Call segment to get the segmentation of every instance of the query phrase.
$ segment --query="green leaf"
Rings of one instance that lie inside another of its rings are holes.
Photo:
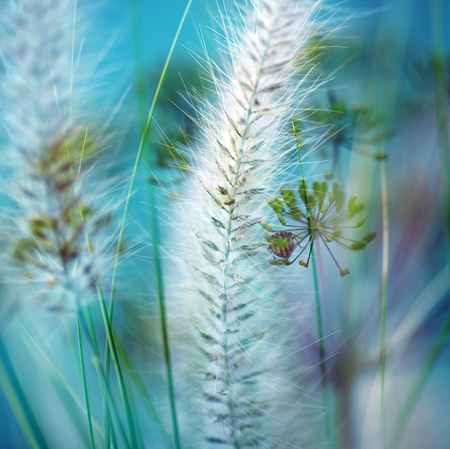
[[[351,213],[355,205],[357,197],[353,194],[350,198],[348,202],[348,209]]]
[[[374,231],[366,235],[363,239],[366,243],[370,243],[377,235],[378,234]]]
[[[307,197],[307,201],[306,205],[310,212],[312,210],[316,207],[316,200],[314,196],[315,195],[309,194]]]
[[[268,262],[272,265],[287,265],[287,266],[292,264],[293,263],[286,259],[272,259]]]
[[[276,198],[273,200],[268,199],[267,201],[270,206],[271,206],[275,213],[280,213],[284,211],[284,207],[282,201],[280,206],[279,202],[275,201],[278,199]]]
[[[286,222],[285,222],[284,218],[281,213],[277,213],[277,215],[278,219],[283,226],[286,226]]]
[[[296,202],[296,200],[295,195],[293,190],[285,187],[280,187],[280,192],[282,196],[285,203],[290,207],[295,206]]]
[[[323,215],[325,213],[328,208],[328,204],[326,200],[322,200],[320,203],[320,211]]]
[[[328,197],[330,205],[331,203],[332,205],[335,200],[335,196],[333,190],[330,190],[328,193]]]
[[[259,220],[258,223],[267,231],[272,233],[274,232],[272,227],[266,222],[262,220]]]
[[[388,155],[384,152],[378,152],[373,154],[372,155],[373,159],[377,160],[379,161],[384,160],[388,158]]]
[[[332,223],[334,228],[339,228],[340,224],[339,216],[336,214],[335,214],[332,219]]]
[[[317,198],[321,198],[322,195],[321,184],[319,181],[314,181],[313,184],[313,189],[314,193]]]
[[[303,215],[301,210],[295,205],[294,206],[290,206],[290,213],[291,217],[295,219],[296,220],[300,220],[300,219],[302,216]]]
[[[284,212],[284,206],[283,202],[279,197],[275,197],[275,201],[279,208],[280,208],[280,212]]]
[[[364,241],[355,241],[348,247],[352,250],[359,250],[365,248],[366,244],[366,242]]]
[[[338,181],[334,181],[333,187],[333,191],[335,202],[335,207],[338,214],[341,210],[345,199],[345,195],[342,191],[342,186]]]
[[[364,213],[360,219],[355,226],[360,227],[364,224],[368,217],[367,213]]]
[[[349,217],[350,218],[362,211],[365,207],[365,203],[364,202],[360,202],[355,204],[354,204],[352,209],[348,212],[350,212]]]

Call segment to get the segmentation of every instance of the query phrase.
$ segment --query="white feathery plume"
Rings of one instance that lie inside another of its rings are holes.
[[[3,111],[4,123],[9,138],[4,147],[4,153],[12,168],[12,178],[8,183],[9,193],[17,205],[18,213],[14,213],[11,236],[13,243],[11,252],[14,263],[25,279],[31,282],[50,304],[54,298],[65,301],[83,297],[95,287],[97,277],[101,270],[99,264],[107,239],[104,239],[105,221],[109,213],[99,206],[98,192],[93,191],[91,169],[96,144],[87,129],[77,124],[72,112],[73,68],[73,52],[74,0],[25,0],[21,2],[13,2],[2,8],[2,29],[0,48],[5,67],[1,82],[5,107]]]
[[[319,2],[296,0],[251,0],[251,12],[239,16],[243,23],[232,23],[228,15],[222,15],[228,60],[222,68],[208,61],[216,93],[215,103],[205,102],[198,112],[203,139],[194,152],[196,185],[190,191],[183,214],[184,235],[189,227],[191,237],[186,237],[185,259],[188,263],[192,294],[188,299],[187,313],[197,336],[194,372],[200,373],[201,394],[197,402],[205,412],[203,443],[207,446],[239,449],[246,447],[299,447],[299,424],[286,419],[293,416],[287,404],[299,398],[298,390],[287,397],[285,389],[289,382],[282,377],[290,367],[289,356],[280,349],[280,337],[285,331],[287,321],[283,321],[283,313],[277,305],[277,270],[268,263],[267,243],[258,222],[263,216],[267,197],[279,187],[281,173],[277,165],[291,143],[288,139],[288,120],[312,88],[297,72],[319,8]]]

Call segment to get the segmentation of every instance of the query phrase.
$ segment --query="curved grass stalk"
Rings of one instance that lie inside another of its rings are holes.
[[[113,275],[109,307],[106,318],[111,324],[113,320],[118,271],[125,234],[125,229],[127,221],[135,184],[145,146],[157,104],[173,53],[193,0],[189,0],[179,25],[159,80],[141,139],[133,170],[129,187],[120,229]],[[154,221],[151,227],[156,274],[158,289],[158,297],[160,306],[164,351],[168,381],[172,421],[174,434],[175,448],[180,449],[179,435],[176,410],[169,345],[166,324],[166,320],[162,274],[160,263],[157,223],[155,216],[153,193],[150,193],[150,215]],[[110,349],[108,346],[106,354],[106,372],[109,373],[110,355]]]
[[[444,235],[446,246],[446,258],[448,262],[450,254],[450,182],[449,178],[450,168],[449,153],[450,149],[447,108],[446,104],[445,69],[443,61],[443,6],[441,0],[431,0],[430,5],[431,28],[433,33],[432,41],[434,64],[435,87],[434,91],[441,164],[441,177],[442,181],[441,194],[443,199],[444,215]],[[433,347],[419,373],[397,418],[390,441],[389,448],[395,448],[399,443],[405,427],[433,368],[439,356],[450,336],[450,313]],[[450,270],[447,263],[447,274],[450,280]]]
[[[387,183],[385,169],[385,163],[384,160],[380,162],[380,171],[382,194],[383,245],[382,276],[381,320],[380,318],[380,350],[379,361],[381,380],[381,391],[380,396],[381,404],[381,418],[383,445],[383,449],[387,447],[387,430],[386,411],[385,388],[386,353],[386,317],[387,295],[387,288],[389,263],[388,259],[389,255],[389,240],[387,196]]]
[[[321,373],[322,381],[323,399],[325,410],[325,424],[327,441],[328,445],[332,443],[332,425],[331,406],[328,382],[327,377],[326,360],[325,356],[324,339],[322,315],[317,271],[314,250],[314,243],[310,227],[310,220],[309,211],[307,216],[310,239],[310,252],[312,261],[315,295],[315,301],[317,321],[319,342],[320,362]],[[297,152],[302,179],[304,179],[303,167],[301,159],[300,148],[294,123],[293,124],[293,131],[296,143]]]
[[[129,433],[131,447],[134,449],[139,447],[137,431],[133,416],[129,395],[118,354],[115,339],[112,328],[111,322],[109,318],[105,300],[101,286],[98,285],[97,290],[102,319],[105,328],[107,340],[107,351],[111,354],[119,384],[119,388],[125,411]],[[101,376],[105,375],[105,377],[102,381],[105,385],[105,387],[109,389],[109,377],[106,373],[109,373],[109,365],[105,362],[106,368],[105,373],[99,372]],[[90,338],[92,348],[95,352],[95,342]],[[89,333],[89,328],[86,329]]]
[[[118,271],[121,258],[121,253],[123,248],[125,229],[127,224],[130,206],[139,169],[146,141],[148,136],[156,106],[173,54],[175,47],[191,6],[193,0],[189,0],[180,23],[160,77],[152,103],[147,119],[144,131],[142,134],[141,139],[132,173],[124,209],[119,235],[111,289],[110,302],[108,311],[111,321],[113,317],[116,291],[117,285]]]
[[[108,379],[105,373],[105,371],[100,359],[94,359],[94,364],[104,392],[105,392],[113,413],[113,417],[116,423],[120,436],[126,448],[134,449],[138,446],[133,446],[128,439],[124,428],[122,424],[114,398],[111,393]],[[92,353],[95,353],[95,344],[90,333],[89,327],[84,316],[80,305],[78,303],[78,308],[77,315],[81,328],[85,335],[89,346]],[[129,414],[129,408],[124,411]],[[130,435],[131,438],[134,435]]]
[[[83,388],[85,398],[86,410],[88,422],[89,432],[91,443],[92,449],[96,449],[95,440],[93,430],[93,422],[90,404],[88,388],[86,376],[86,372],[85,367],[83,346],[80,322],[78,320],[77,325],[78,342],[79,354],[79,358],[82,378]]]

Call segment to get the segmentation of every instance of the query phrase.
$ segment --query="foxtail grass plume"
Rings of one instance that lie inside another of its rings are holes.
[[[97,192],[89,180],[92,176],[91,166],[98,144],[85,127],[78,124],[76,114],[72,111],[73,71],[73,33],[75,6],[74,0],[24,0],[1,7],[2,25],[1,46],[5,68],[1,83],[4,108],[3,113],[8,139],[3,146],[3,151],[12,168],[9,192],[19,210],[13,213],[11,256],[23,279],[30,282],[51,306],[55,300],[67,302],[71,298],[79,298],[95,287],[100,268],[98,264],[103,248],[105,226],[110,218],[109,212],[98,206]]]
[[[318,2],[291,0],[253,0],[251,12],[240,11],[239,22],[233,22],[225,12],[222,19],[226,50],[230,57],[221,67],[208,61],[216,95],[214,102],[204,103],[198,113],[203,139],[196,149],[196,166],[194,171],[197,187],[193,187],[183,212],[184,222],[191,230],[192,239],[187,242],[185,259],[190,267],[191,289],[194,293],[189,299],[188,315],[197,338],[196,352],[191,358],[202,390],[197,397],[198,405],[205,411],[202,442],[207,447],[241,448],[248,447],[288,447],[299,444],[299,433],[305,432],[296,422],[294,428],[289,403],[298,399],[298,393],[286,394],[289,355],[282,347],[284,323],[282,309],[277,303],[276,268],[267,265],[267,243],[263,242],[258,222],[265,214],[265,199],[280,183],[279,158],[292,147],[286,125],[292,114],[312,88],[311,83],[297,73],[314,25],[313,18],[318,12]]]

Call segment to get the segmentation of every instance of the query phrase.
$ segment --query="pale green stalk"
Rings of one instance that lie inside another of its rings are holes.
[[[96,448],[94,435],[93,430],[92,416],[90,404],[88,388],[86,376],[82,338],[80,322],[78,320],[77,323],[78,344],[79,352],[79,356],[83,387],[84,394],[85,398],[86,407],[91,445],[92,449]]]
[[[106,331],[107,341],[107,352],[111,353],[115,368],[119,384],[119,388],[125,411],[130,439],[131,447],[134,449],[139,447],[138,442],[138,437],[135,423],[133,417],[130,400],[118,354],[112,328],[111,322],[109,319],[107,308],[102,289],[100,285],[97,285],[97,291],[102,319]],[[106,365],[105,384],[108,388],[109,378],[109,362],[107,365],[106,362],[110,360],[108,358],[105,363]],[[93,349],[95,350],[95,344],[93,340],[91,340]]]
[[[145,146],[156,107],[174,50],[193,0],[189,0],[175,36],[158,83],[156,90],[141,139],[132,174],[125,205],[119,235],[113,275],[109,307],[107,318],[112,324],[114,310],[118,271],[125,234],[125,228],[127,223],[129,211],[139,168]],[[150,193],[151,200],[149,205],[153,222],[151,228],[155,266],[158,290],[158,296],[161,313],[161,320],[164,351],[169,389],[169,395],[173,428],[174,433],[175,447],[180,449],[179,435],[176,410],[169,345],[166,324],[166,320],[162,274],[160,263],[159,247],[158,242],[158,233],[155,216],[153,194]],[[110,361],[109,347],[107,347],[106,358],[106,369],[108,374]]]
[[[380,332],[380,361],[379,359],[381,382],[381,418],[383,445],[383,448],[386,449],[387,445],[387,429],[386,412],[385,389],[386,350],[386,316],[387,294],[388,270],[389,266],[388,262],[389,254],[388,214],[387,199],[387,183],[385,169],[385,162],[383,159],[380,163],[380,171],[382,195],[382,210],[383,232],[383,245],[382,268],[382,288],[381,309]]]
[[[320,363],[322,383],[323,397],[325,411],[326,429],[327,445],[332,444],[332,426],[331,407],[327,377],[324,343],[323,325],[318,280],[314,251],[314,244],[310,227],[310,224],[309,209],[307,218],[308,222],[308,227],[310,239],[311,255],[315,293],[315,301],[318,331],[319,341]],[[304,177],[302,163],[301,159],[300,148],[294,124],[293,125],[293,130],[295,138],[302,180]]]
[[[444,235],[446,246],[446,255],[448,260],[450,253],[450,241],[449,237],[450,227],[450,183],[449,179],[450,167],[449,153],[450,148],[446,101],[445,70],[443,59],[443,9],[441,0],[431,0],[430,5],[431,27],[433,35],[433,67],[435,79],[435,103],[441,163],[442,191],[444,214]],[[399,442],[405,427],[434,366],[450,335],[450,313],[436,341],[418,375],[397,418],[390,442],[389,448],[395,448]]]
[[[183,15],[173,42],[160,77],[152,103],[147,119],[144,131],[142,134],[138,152],[135,161],[125,204],[119,235],[116,255],[112,283],[109,308],[109,315],[112,322],[115,299],[117,284],[118,271],[123,247],[125,230],[127,224],[130,206],[139,169],[145,144],[147,139],[158,99],[161,92],[162,88],[175,47],[193,0],[189,0],[188,4]]]
[[[25,395],[10,359],[6,348],[0,334],[0,382],[11,407],[25,438],[31,449],[48,449],[48,446],[43,435],[38,423]]]
[[[69,128],[72,126],[72,95],[73,91],[74,69],[75,40],[76,32],[77,8],[78,0],[74,0],[73,24],[71,56],[70,81],[69,95],[71,99],[69,107]],[[83,360],[82,338],[80,332],[80,324],[78,321],[78,340],[79,344],[81,368],[87,411],[92,448],[95,448],[95,442],[92,429],[92,421],[85,375],[84,358]],[[86,312],[90,334],[92,339],[96,357],[100,360],[100,355],[99,351],[91,314],[89,306],[86,306],[85,310]],[[109,449],[110,425],[110,416],[105,414],[105,419],[108,425],[105,425],[105,432],[106,436],[105,441],[105,447]],[[88,130],[86,130],[84,143],[83,144],[78,173],[79,176],[81,167]],[[92,244],[88,235],[86,237],[89,247],[92,248]],[[114,448],[117,448],[117,444],[115,438],[113,438],[114,444]],[[107,403],[105,393],[103,390],[103,396]],[[80,211],[83,219],[83,213]]]
[[[105,434],[104,445],[106,449],[110,448],[112,441],[113,448],[117,449],[117,443],[113,424],[111,419],[107,394],[104,391],[102,382],[100,382],[103,390],[102,392],[104,400],[104,426]],[[89,330],[92,339],[95,356],[99,361],[101,358],[90,308],[89,303],[85,308]],[[104,297],[102,287],[98,283],[97,288],[99,302],[104,301]],[[93,245],[89,233],[86,233],[85,237],[86,239],[88,248],[92,249]],[[80,160],[79,171],[80,171],[86,140],[87,132],[86,133]],[[85,217],[82,209],[79,210],[82,219],[86,218]],[[124,403],[125,408],[128,409],[128,403]],[[109,387],[109,378],[107,375],[108,385]]]
[[[115,420],[120,435],[125,446],[130,449],[134,449],[138,446],[131,445],[121,422],[117,407],[114,398],[111,393],[108,379],[106,375],[100,359],[96,358],[93,361],[104,392],[105,392],[113,413],[113,417]],[[91,351],[95,354],[95,343],[91,336],[89,328],[80,306],[78,303],[78,320],[85,335]],[[127,408],[124,412],[128,413]]]

